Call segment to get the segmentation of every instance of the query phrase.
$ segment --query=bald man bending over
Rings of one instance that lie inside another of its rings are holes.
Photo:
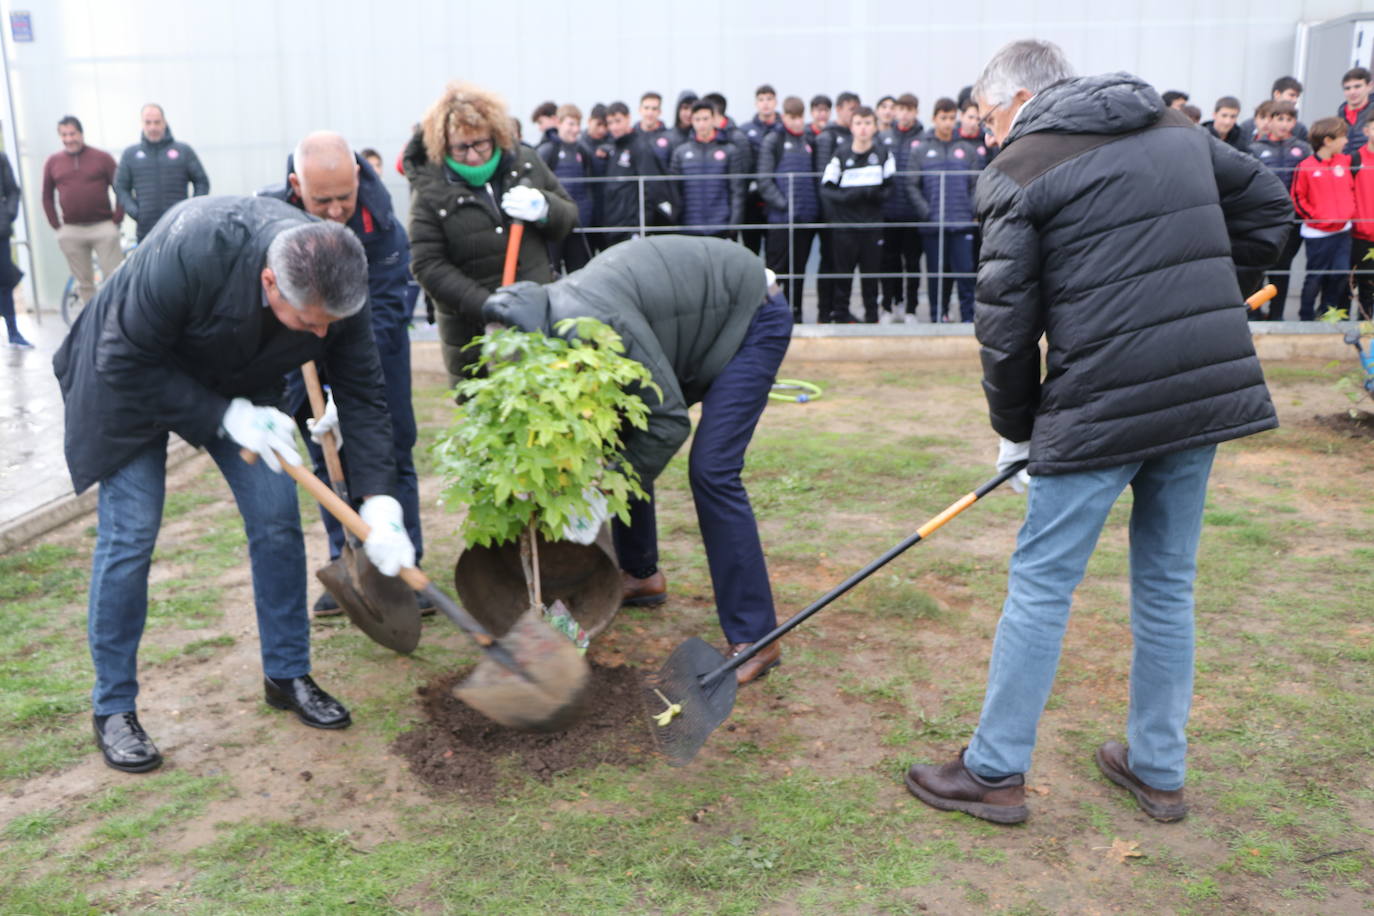
[[[287,183],[258,193],[283,200],[317,217],[346,225],[361,240],[368,260],[371,321],[385,379],[385,395],[391,418],[397,487],[394,495],[401,505],[405,528],[415,548],[417,564],[423,554],[419,512],[418,483],[411,452],[416,440],[416,427],[412,405],[410,351],[405,290],[409,275],[409,244],[402,224],[395,218],[389,194],[377,173],[335,132],[319,131],[303,137],[287,161]],[[303,418],[310,411],[298,371],[288,378],[285,409]],[[331,559],[340,556],[345,533],[330,514],[321,511],[328,534]],[[329,592],[322,592],[313,609],[316,616],[338,615],[341,611]],[[347,471],[347,430],[338,430],[335,420],[327,419],[324,425],[315,424],[313,435],[317,440],[327,428],[341,434],[342,456]],[[321,450],[314,441],[307,441],[318,475],[328,480]]]

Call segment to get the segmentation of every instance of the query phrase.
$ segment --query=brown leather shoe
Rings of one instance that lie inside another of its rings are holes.
[[[639,579],[622,570],[622,606],[654,606],[666,602],[666,578],[660,569],[647,578]]]
[[[781,664],[781,643],[774,641],[735,670],[738,685],[743,685],[763,677],[771,670]],[[731,659],[750,647],[753,643],[738,643],[730,645],[727,657]]]
[[[1188,811],[1183,789],[1170,791],[1155,789],[1142,782],[1128,767],[1128,748],[1119,742],[1109,741],[1100,746],[1095,755],[1095,760],[1101,773],[1112,782],[1127,789],[1132,793],[1141,809],[1152,818],[1162,822],[1175,822],[1183,819]]]
[[[941,810],[958,811],[998,824],[1015,824],[1025,821],[1028,816],[1023,775],[1015,774],[994,782],[984,779],[966,768],[963,762],[964,748],[954,760],[943,765],[917,764],[910,767],[905,778],[908,789],[924,803]]]

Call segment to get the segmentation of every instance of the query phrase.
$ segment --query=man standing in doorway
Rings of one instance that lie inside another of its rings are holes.
[[[92,256],[98,259],[103,276],[107,279],[123,259],[118,227],[125,213],[117,203],[112,207],[110,193],[116,174],[115,161],[107,152],[85,145],[82,123],[74,116],[66,115],[57,124],[63,150],[50,156],[44,165],[41,198],[48,221],[57,234],[58,243],[76,280],[79,300],[84,306],[96,292]],[[56,205],[60,202],[61,216]]]
[[[115,179],[115,189],[123,209],[137,222],[137,241],[142,241],[164,213],[174,205],[188,197],[188,185],[193,196],[206,196],[209,192],[209,180],[195,152],[189,145],[174,140],[161,105],[150,103],[141,109],[142,134],[140,142],[127,148],[122,155]]]

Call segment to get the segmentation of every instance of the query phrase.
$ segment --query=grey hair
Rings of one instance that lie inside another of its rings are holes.
[[[318,304],[335,319],[349,317],[363,308],[368,297],[368,268],[364,249],[354,233],[342,224],[314,220],[282,231],[272,240],[267,253],[267,266],[272,270],[281,293],[292,307],[302,310],[311,304]]]
[[[972,92],[974,99],[994,105],[1006,105],[1021,88],[1035,95],[1049,86],[1075,75],[1062,50],[1052,42],[1029,39],[1010,42],[995,53],[974,85]]]

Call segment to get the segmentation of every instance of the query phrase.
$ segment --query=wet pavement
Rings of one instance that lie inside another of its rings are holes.
[[[49,503],[70,497],[73,491],[63,455],[63,430],[62,397],[50,363],[67,330],[57,314],[44,314],[42,325],[37,325],[21,303],[19,322],[21,331],[36,348],[25,351],[0,343],[0,373],[4,387],[0,399],[0,527],[42,509]]]

